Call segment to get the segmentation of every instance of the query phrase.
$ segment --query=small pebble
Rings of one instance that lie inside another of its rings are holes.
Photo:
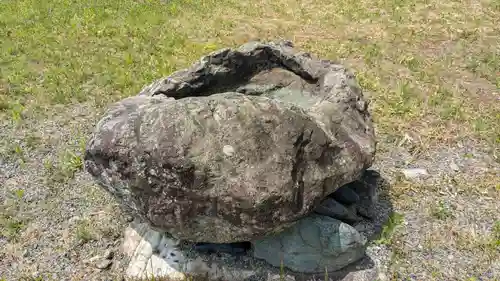
[[[454,171],[459,171],[460,169],[458,165],[453,162],[450,164],[450,168]]]
[[[82,219],[78,216],[74,216],[69,219],[69,223],[72,224],[77,222],[81,220]]]
[[[228,156],[232,156],[235,152],[234,148],[232,146],[228,145],[224,145],[223,149],[223,153]]]
[[[134,221],[134,217],[130,215],[125,215],[125,219],[127,223],[128,222],[129,223]]]
[[[103,270],[109,268],[111,266],[112,262],[111,260],[106,259],[101,261],[96,264],[96,268]]]
[[[429,175],[426,169],[418,168],[408,168],[410,169],[405,169],[402,171],[404,175],[407,179],[414,179],[422,177],[425,177]]]
[[[25,249],[22,254],[23,257],[29,257],[30,255],[30,251],[29,253],[28,249]]]
[[[110,250],[107,250],[104,255],[103,257],[106,259],[111,260],[109,259],[113,259],[114,255],[114,252]]]
[[[95,256],[83,262],[88,263],[94,263],[100,259],[102,258],[98,255],[96,256]]]

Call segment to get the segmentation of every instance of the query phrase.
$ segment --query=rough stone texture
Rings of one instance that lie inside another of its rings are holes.
[[[365,253],[366,238],[351,226],[340,221],[327,216],[316,215],[312,215],[302,219],[292,227],[281,233],[263,238],[252,242],[254,246],[254,257],[263,259],[275,266],[280,266],[281,262],[288,268],[297,272],[320,273],[326,270],[331,271],[336,271],[362,258]]]
[[[253,42],[234,50],[224,49],[208,55],[188,69],[179,71],[144,88],[138,96],[125,99],[112,106],[98,124],[95,132],[86,149],[85,167],[103,187],[121,201],[122,205],[153,227],[190,241],[223,243],[250,240],[281,231],[314,210],[323,198],[341,186],[359,178],[362,171],[371,166],[375,151],[375,141],[371,118],[367,110],[367,105],[353,75],[342,66],[313,58],[308,54],[296,51],[288,42],[266,44]]]
[[[194,276],[206,276],[209,280],[254,281],[279,281],[283,280],[300,281],[324,280],[324,274],[310,274],[294,272],[284,268],[284,275],[280,276],[280,268],[271,266],[265,262],[254,258],[249,255],[241,255],[235,256],[225,253],[207,255],[206,253],[194,251],[191,243],[179,241],[166,234],[151,229],[147,224],[136,221],[130,224],[125,233],[124,241],[122,245],[124,253],[130,258],[126,272],[126,280],[134,280],[153,276],[157,278],[168,277],[168,280],[181,281],[187,280],[185,275]],[[378,279],[378,269],[369,257],[365,258],[339,271],[328,271],[328,280],[343,281],[373,281]]]

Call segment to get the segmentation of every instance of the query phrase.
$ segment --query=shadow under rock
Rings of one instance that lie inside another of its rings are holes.
[[[389,181],[378,172],[372,169],[367,169],[359,180],[349,183],[327,197],[343,205],[349,210],[354,211],[356,218],[354,222],[350,216],[348,220],[338,217],[332,216],[352,226],[366,238],[368,247],[374,241],[380,238],[383,231],[384,226],[389,219],[393,212],[393,205],[390,199],[389,193],[391,187]],[[378,279],[378,257],[365,254],[363,258],[337,271],[327,273],[328,279],[334,281],[372,281]],[[311,275],[302,275],[299,279],[296,273],[296,281],[321,280],[325,280],[325,274],[315,274],[311,280]],[[353,193],[358,197],[354,200],[349,200]]]
[[[358,205],[357,203],[357,211],[364,219],[353,225],[361,233],[370,241],[372,241],[380,238],[384,226],[393,212],[393,205],[390,199],[390,182],[378,172],[370,169],[365,171],[360,180],[351,183],[347,185],[361,197]]]
[[[136,220],[127,228],[123,245],[125,254],[131,258],[127,271],[129,277],[136,277],[154,276],[158,277],[167,276],[173,279],[183,273],[188,273],[195,276],[204,276],[193,280],[271,281],[292,280],[298,281],[325,280],[325,273],[314,274],[294,272],[286,268],[282,270],[252,256],[252,250],[248,243],[215,244],[211,243],[194,243],[176,240],[167,234],[152,229],[146,224]],[[367,170],[359,180],[344,186],[344,194],[332,194],[328,196],[341,203],[349,210],[355,210],[358,219],[354,222],[351,220],[347,223],[352,226],[367,238],[369,245],[371,241],[379,238],[385,224],[393,211],[393,207],[388,195],[390,188],[389,182],[374,170]],[[328,279],[334,281],[372,281],[378,279],[377,257],[371,257],[365,254],[365,257],[337,271],[327,273]],[[349,198],[344,196],[353,190],[358,198],[353,202],[349,202]],[[337,217],[329,215],[337,219],[347,222]]]

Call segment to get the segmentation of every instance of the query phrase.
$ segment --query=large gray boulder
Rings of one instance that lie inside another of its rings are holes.
[[[97,125],[96,130],[86,148],[85,167],[105,189],[115,196],[128,210],[155,228],[186,240],[218,243],[251,240],[282,231],[313,211],[320,201],[341,186],[358,179],[363,171],[371,166],[375,152],[375,141],[372,123],[366,103],[353,75],[342,66],[294,50],[289,42],[266,44],[253,42],[236,49],[223,49],[205,57],[188,69],[179,71],[144,88],[138,96],[125,99],[111,106]]]

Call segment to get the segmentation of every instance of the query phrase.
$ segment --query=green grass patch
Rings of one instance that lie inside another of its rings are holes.
[[[0,237],[4,237],[9,240],[13,240],[18,238],[18,236],[25,227],[29,220],[29,219],[23,212],[23,206],[24,204],[23,199],[25,191],[21,189],[17,189],[9,195],[7,199],[0,206]]]
[[[431,216],[439,220],[444,220],[452,218],[454,218],[453,211],[453,209],[442,201],[439,201],[431,210]]]
[[[72,179],[75,175],[75,174],[83,169],[83,152],[74,152],[70,150],[65,150],[60,154],[58,159],[56,163],[49,159],[44,160],[43,166],[44,166],[49,182],[64,183]]]
[[[383,227],[382,231],[379,238],[373,241],[375,244],[382,245],[387,245],[391,244],[392,240],[392,236],[398,226],[402,224],[404,221],[404,217],[401,213],[393,212],[389,217],[388,221],[387,221]]]
[[[83,222],[79,222],[76,228],[75,232],[75,236],[77,240],[81,243],[86,243],[91,241],[95,239],[96,235],[93,232],[93,230],[90,224],[86,221],[81,221]]]
[[[492,246],[495,247],[500,250],[500,221],[496,221],[494,224],[492,232]]]

